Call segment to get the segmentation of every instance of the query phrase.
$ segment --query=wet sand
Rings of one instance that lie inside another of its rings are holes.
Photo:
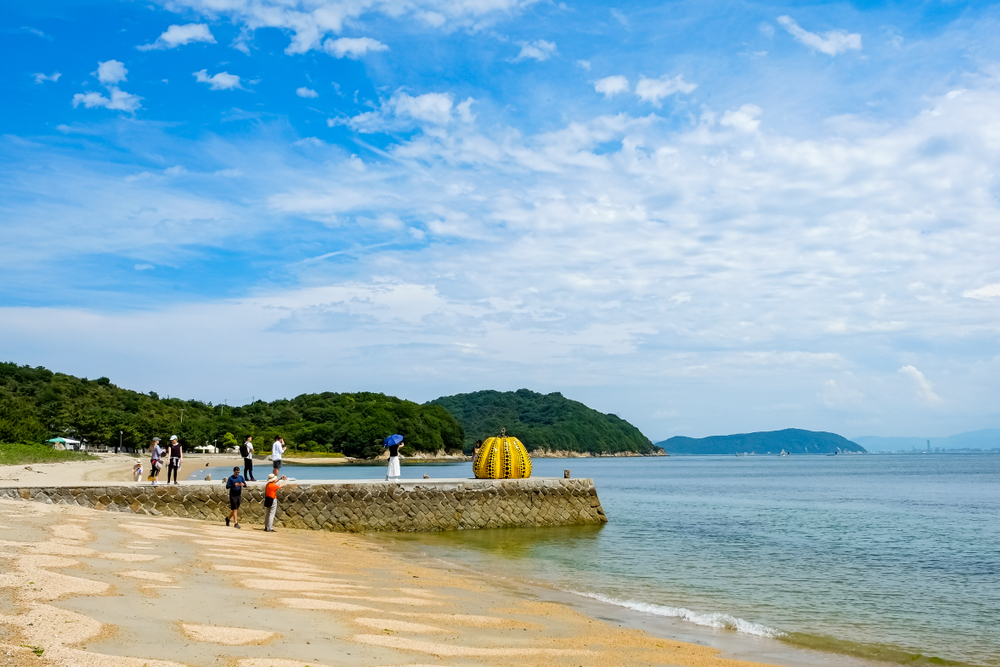
[[[411,562],[364,536],[289,530],[266,534],[257,526],[244,525],[240,530],[193,520],[105,513],[82,508],[3,500],[0,511],[0,664],[25,665],[155,667],[227,665],[235,667],[297,667],[437,665],[668,665],[696,667],[750,667],[763,664],[720,657],[716,649],[664,639],[597,620],[563,604],[532,599],[472,575]]]

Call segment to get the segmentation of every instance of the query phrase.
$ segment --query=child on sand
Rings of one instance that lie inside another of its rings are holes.
[[[265,487],[265,497],[264,501],[265,515],[265,532],[274,532],[273,524],[277,509],[278,504],[277,499],[277,491],[287,480],[287,476],[283,475],[280,479],[273,473],[268,476],[267,483]]]
[[[141,480],[143,471],[141,461],[137,461],[133,467],[132,472],[134,481],[138,482]]]

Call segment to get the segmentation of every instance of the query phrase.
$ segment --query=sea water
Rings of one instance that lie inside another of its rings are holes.
[[[535,459],[534,475],[559,477],[569,467],[574,477],[593,477],[609,522],[606,526],[471,531],[393,536],[431,555],[481,571],[537,582],[635,611],[826,650],[905,663],[1000,665],[1000,455],[924,455]],[[354,466],[312,468],[288,466],[282,471],[301,480],[378,478],[383,473],[377,468]],[[471,477],[471,463],[403,467],[403,478]]]

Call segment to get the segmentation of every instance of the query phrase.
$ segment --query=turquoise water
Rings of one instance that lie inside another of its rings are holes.
[[[1000,455],[871,455],[867,456],[695,457],[616,459],[536,459],[535,476],[562,476],[562,469],[571,467],[574,477],[593,477],[610,523],[606,526],[464,532],[398,536],[435,556],[464,563],[476,570],[513,574],[649,614],[682,618],[692,623],[777,638],[793,643],[908,663],[918,655],[974,665],[1000,665]],[[353,467],[285,469],[299,479],[377,478],[381,469]],[[471,477],[471,463],[448,466],[405,466],[402,477]]]

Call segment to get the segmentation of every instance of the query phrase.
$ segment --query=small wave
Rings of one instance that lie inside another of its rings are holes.
[[[673,607],[617,598],[599,593],[592,593],[570,590],[569,592],[603,602],[654,615],[681,619],[704,627],[721,628],[752,635],[769,638],[777,638],[787,635],[785,633],[761,624],[748,621],[728,614],[716,612],[710,613],[701,613],[685,608]]]

